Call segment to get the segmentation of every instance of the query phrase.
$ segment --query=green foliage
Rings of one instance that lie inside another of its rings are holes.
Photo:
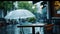
[[[0,1],[0,9],[2,9],[2,8],[6,10],[11,10],[11,9],[13,6],[13,2],[11,1],[2,1],[4,2]]]
[[[32,17],[30,18],[28,18],[27,21],[30,22],[35,23],[36,19],[37,18]]]
[[[18,9],[26,9],[32,12],[36,12],[36,8],[32,9],[33,3],[28,3],[28,1],[18,1]],[[2,1],[4,2],[0,1],[0,9],[10,10],[13,9],[14,5],[13,6],[13,1]],[[14,2],[15,2],[15,1],[14,0]]]
[[[18,4],[19,9],[26,9],[32,12],[36,12],[36,8],[32,9],[33,4],[32,3],[28,3],[28,1],[19,1]]]

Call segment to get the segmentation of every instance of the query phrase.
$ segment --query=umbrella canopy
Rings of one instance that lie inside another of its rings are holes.
[[[35,17],[35,15],[28,10],[24,9],[20,9],[12,11],[5,16],[5,19],[25,19],[31,17]]]

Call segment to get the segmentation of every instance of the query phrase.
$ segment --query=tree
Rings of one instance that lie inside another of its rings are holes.
[[[4,10],[4,17],[7,13],[7,11],[12,10],[12,9],[14,5],[13,6],[13,1],[2,1],[4,2],[0,1],[0,9]]]
[[[2,8],[6,10],[10,10],[13,6],[13,2],[11,1],[5,1],[1,2],[0,0],[0,5],[1,9],[0,7],[1,10]]]
[[[32,12],[32,13],[36,12],[36,5],[34,9],[32,9],[33,4],[32,3],[28,3],[28,1],[19,1],[18,4],[19,9],[26,9]]]

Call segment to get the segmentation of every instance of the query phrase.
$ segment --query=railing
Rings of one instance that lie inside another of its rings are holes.
[[[23,27],[21,28],[26,27],[32,27],[32,34],[35,34],[35,27],[44,27],[46,25],[44,24],[33,24],[29,25],[25,25],[17,26],[18,27]]]

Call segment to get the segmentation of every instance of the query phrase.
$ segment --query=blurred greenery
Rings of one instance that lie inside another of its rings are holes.
[[[30,22],[35,23],[36,22],[36,18],[32,17],[30,18],[28,18],[27,21]]]
[[[13,7],[13,2],[11,1],[0,1],[0,9],[11,10]]]
[[[13,1],[0,1],[0,10],[1,8],[4,12],[4,16],[8,13],[6,12],[12,10],[14,6],[13,5]]]
[[[31,8],[34,6],[33,3],[29,3],[29,1],[18,1],[18,9],[25,9],[29,10],[33,13],[36,12],[34,13],[38,12],[35,10],[37,10],[36,5],[34,9]],[[13,10],[14,9],[14,5],[12,4],[16,1],[0,1],[0,9],[3,9],[7,11],[8,10]],[[41,3],[42,5],[46,4],[46,1],[45,1]]]
[[[32,9],[33,5],[33,3],[28,3],[28,1],[19,1],[18,4],[18,8],[21,9],[26,9],[32,12],[33,13],[37,12],[36,11],[36,5],[34,9]]]

